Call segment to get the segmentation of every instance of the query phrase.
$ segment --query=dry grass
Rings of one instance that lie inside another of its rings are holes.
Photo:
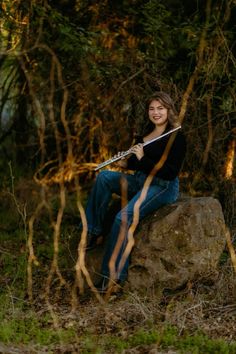
[[[71,306],[71,294],[70,289],[59,285],[55,278],[50,289],[52,295],[50,313],[54,315],[59,328],[66,329],[73,329],[80,338],[87,335],[105,338],[114,337],[126,341],[140,329],[149,331],[154,328],[161,333],[166,326],[172,326],[176,328],[180,337],[186,334],[191,336],[198,332],[203,333],[213,339],[223,338],[228,343],[232,342],[236,336],[235,320],[236,316],[236,306],[235,302],[236,292],[236,275],[229,255],[226,249],[224,263],[219,265],[218,272],[214,274],[208,274],[192,283],[187,284],[186,288],[169,293],[165,292],[157,296],[146,296],[132,292],[127,284],[121,297],[111,297],[108,302],[103,304],[99,302],[94,294],[78,296],[78,306],[73,313]],[[43,295],[44,291],[45,274],[38,270],[34,279],[34,309],[40,319],[49,309],[45,303]],[[18,254],[25,251],[18,248],[17,243],[12,244],[12,239],[6,237],[1,247],[2,255]],[[157,351],[157,345],[151,345],[147,348],[143,345],[121,352],[124,353],[164,353]],[[48,247],[48,241],[40,238],[42,250],[41,258]],[[80,348],[80,345],[75,337],[75,344],[71,343],[72,348]],[[68,275],[63,268],[63,273],[69,282]],[[176,353],[173,348],[165,353]],[[48,325],[52,326],[56,322],[52,320]],[[63,353],[61,344],[58,353]],[[9,225],[12,225],[12,220],[9,220]],[[8,223],[5,231],[8,232]],[[47,272],[47,266],[43,271]],[[12,283],[9,279],[8,284]]]
[[[95,335],[116,335],[123,339],[127,338],[141,328],[148,330],[153,327],[157,328],[161,331],[164,326],[173,326],[177,328],[180,336],[186,333],[193,334],[197,332],[201,332],[215,339],[222,338],[230,343],[236,336],[235,319],[236,321],[236,305],[235,301],[236,289],[236,277],[232,266],[230,260],[220,267],[218,275],[215,275],[215,279],[209,278],[202,279],[190,284],[184,289],[170,293],[164,293],[162,297],[158,298],[145,298],[136,293],[130,292],[127,288],[121,297],[111,297],[108,303],[102,305],[97,301],[96,297],[92,294],[86,298],[82,299],[78,309],[72,314],[68,306],[62,307],[56,309],[57,314],[60,319],[62,327],[66,327],[75,326],[81,336],[89,329],[90,334]]]

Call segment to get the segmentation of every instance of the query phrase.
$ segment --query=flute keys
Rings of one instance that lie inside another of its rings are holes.
[[[117,157],[121,157],[125,156],[126,152],[127,151],[120,151],[122,152],[117,152],[119,153],[115,156]]]
[[[95,171],[96,171],[101,168],[106,166],[107,165],[111,164],[111,163],[123,158],[123,157],[131,154],[132,152],[132,148],[128,149],[130,150],[118,152],[117,155],[114,156],[110,159],[98,165],[95,169]],[[146,146],[146,145],[150,144],[155,141],[163,138],[163,137],[168,135],[179,129],[181,129],[181,125],[180,125],[177,127],[172,129],[156,138],[152,139],[149,141],[143,143],[142,146]]]

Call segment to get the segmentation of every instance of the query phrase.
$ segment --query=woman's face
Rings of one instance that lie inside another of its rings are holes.
[[[162,103],[157,100],[152,100],[149,106],[148,113],[148,114],[150,121],[156,126],[163,126],[167,125],[168,121],[168,109],[164,107]]]

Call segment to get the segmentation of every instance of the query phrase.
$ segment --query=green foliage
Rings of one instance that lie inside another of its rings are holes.
[[[17,301],[13,298],[11,298],[11,294],[5,294],[0,296],[0,341],[9,344],[35,344],[43,346],[47,345],[48,346],[62,342],[66,344],[72,340],[75,336],[75,332],[73,328],[65,329],[53,329],[50,324],[51,322],[50,318],[48,314],[38,317],[36,313],[28,308],[24,302],[18,299]]]
[[[46,123],[44,142],[48,159],[55,158],[56,147],[55,132],[49,119],[49,107],[54,106],[54,115],[61,137],[60,142],[63,153],[67,147],[65,130],[60,121],[60,110],[64,86],[59,83],[56,69],[53,86],[49,79],[52,66],[52,52],[62,66],[62,77],[70,95],[66,107],[66,116],[71,132],[73,148],[80,163],[107,158],[107,151],[114,153],[129,144],[137,127],[137,122],[143,119],[143,110],[138,109],[149,93],[159,89],[169,91],[173,96],[179,106],[190,76],[193,72],[198,58],[197,50],[203,31],[206,31],[205,46],[202,65],[189,102],[187,116],[184,124],[187,131],[197,130],[193,140],[189,138],[190,147],[185,166],[191,176],[201,169],[202,157],[208,139],[206,125],[206,99],[212,97],[212,116],[217,138],[222,144],[214,144],[208,158],[208,172],[215,176],[221,174],[225,151],[223,143],[229,136],[229,121],[233,120],[235,79],[235,64],[231,50],[234,38],[232,24],[235,18],[235,8],[225,3],[211,2],[208,15],[204,2],[193,1],[190,5],[188,1],[169,0],[165,1],[137,0],[130,2],[124,0],[118,3],[109,1],[95,4],[91,1],[80,1],[72,4],[67,1],[44,4],[27,1],[28,6],[22,1],[10,8],[8,1],[3,8],[3,25],[8,48],[14,45],[11,29],[18,34],[20,44],[28,51],[24,59],[26,68],[30,75],[36,101],[40,104]],[[30,149],[29,154],[35,161],[35,154],[42,150],[35,138],[37,126],[40,130],[40,118],[27,91],[28,84],[23,74],[15,79],[23,89],[27,101],[28,121],[38,121],[38,126],[24,123],[23,129],[36,149]],[[222,155],[216,163],[215,155],[219,154],[216,146],[219,146]],[[48,100],[53,89],[52,103]],[[11,140],[16,142],[16,136],[12,135]],[[19,156],[15,162],[21,164]],[[22,125],[24,113],[20,120]],[[191,149],[192,144],[198,148]],[[15,88],[12,82],[11,91]],[[120,138],[116,132],[120,130]],[[22,141],[16,143],[20,145]]]
[[[143,7],[143,16],[142,21],[144,30],[147,36],[150,36],[149,50],[153,47],[153,51],[149,52],[150,59],[154,54],[154,58],[151,59],[167,59],[175,53],[174,48],[171,29],[170,22],[172,18],[171,13],[164,5],[159,2],[150,0]]]
[[[46,15],[46,20],[51,31],[44,31],[45,38],[49,43],[55,37],[54,47],[60,54],[60,58],[63,59],[63,52],[68,65],[68,60],[79,62],[80,56],[84,54],[89,48],[87,38],[89,37],[89,33],[85,33],[84,28],[80,27],[73,23],[71,19],[49,6]]]
[[[236,17],[235,6],[230,2],[211,1],[210,12],[206,14],[205,1],[171,0],[160,1],[144,0],[95,2],[90,0],[72,2],[66,1],[51,1],[46,5],[31,0],[14,2],[3,1],[1,17],[2,36],[0,69],[3,76],[0,109],[0,152],[1,188],[7,193],[12,191],[7,164],[9,160],[13,161],[16,180],[20,176],[33,175],[44,163],[46,172],[53,166],[51,175],[56,174],[67,157],[68,141],[71,142],[76,171],[87,162],[100,162],[129,146],[144,117],[144,101],[149,94],[156,90],[170,91],[179,109],[182,98],[199,57],[197,50],[203,31],[206,32],[203,51],[203,61],[190,96],[183,125],[188,143],[188,152],[183,170],[189,176],[185,188],[191,194],[194,176],[201,176],[195,183],[193,193],[219,195],[225,206],[228,224],[232,226],[235,207],[231,186],[228,181],[221,185],[223,167],[235,120],[235,93],[236,82],[235,62],[233,50],[235,33],[233,25]],[[3,251],[0,255],[2,292],[10,291],[15,296],[25,291],[27,256],[26,251],[25,226],[15,204],[3,195],[0,207],[0,243]],[[161,348],[172,346],[181,351],[190,350],[194,353],[233,353],[235,347],[220,341],[213,341],[201,334],[180,336],[174,328],[167,328],[163,333],[155,330],[137,332],[128,339],[110,337],[102,343],[99,339],[87,336],[84,340],[84,350],[88,352],[103,353],[103,348],[113,347],[118,353],[127,348],[155,343]],[[47,195],[50,207],[50,218],[44,209],[35,222],[33,244],[40,264],[32,273],[47,273],[54,254],[51,217],[55,221],[60,204],[59,189],[52,187],[54,181],[49,180]],[[14,341],[13,333],[19,333],[16,342],[28,343],[31,335],[33,340],[42,344],[58,341],[58,333],[50,329],[43,331],[33,312],[25,317],[13,310],[10,314],[2,316],[2,322],[0,340],[7,342]],[[65,184],[74,196],[67,203],[62,222],[59,250],[59,266],[68,270],[67,244],[70,237],[75,236],[76,250],[78,233],[78,213],[73,181]],[[95,175],[86,171],[79,176],[79,183],[84,190]],[[209,138],[209,126],[212,127],[213,142],[204,167],[202,161]],[[64,330],[59,334],[69,339],[73,332]],[[70,133],[62,123],[63,109]],[[38,107],[40,107],[45,125],[45,131],[41,123]],[[27,198],[27,203],[33,199],[33,193]],[[69,98],[64,100],[65,87]],[[35,204],[30,210],[30,216],[35,210]],[[2,118],[7,112],[8,120]],[[57,162],[48,165],[51,159]],[[3,303],[8,301],[2,298]]]
[[[0,341],[7,344],[28,344],[40,346],[48,346],[49,350],[53,350],[54,345],[63,343],[63,345],[74,343],[79,340],[80,347],[83,354],[91,353],[98,354],[113,350],[113,353],[122,353],[125,349],[140,348],[155,345],[158,350],[162,351],[170,349],[176,350],[180,353],[190,352],[194,354],[212,354],[216,353],[223,354],[232,354],[236,352],[236,342],[228,343],[220,339],[210,339],[205,335],[200,333],[180,335],[175,327],[168,326],[159,331],[154,328],[149,330],[139,329],[127,338],[109,335],[97,335],[84,334],[78,339],[76,333],[76,328],[67,328],[53,329],[51,325],[51,319],[48,314],[38,317],[34,310],[27,309],[27,304],[19,300],[15,300],[9,295],[1,295],[0,322]]]
[[[177,328],[171,326],[167,326],[158,330],[152,325],[149,330],[141,328],[126,338],[112,335],[92,335],[86,332],[77,339],[76,326],[65,328],[53,329],[51,317],[48,313],[38,316],[36,312],[28,306],[26,302],[15,297],[10,292],[0,295],[0,341],[4,343],[14,345],[21,344],[25,345],[30,344],[39,347],[48,346],[48,349],[53,351],[54,345],[63,343],[63,345],[79,342],[81,353],[85,354],[89,353],[100,354],[111,350],[115,353],[121,353],[126,350],[145,347],[147,349],[148,346],[155,345],[156,349],[162,351],[172,349],[182,353],[190,352],[194,354],[212,354],[216,353],[223,354],[232,354],[236,352],[236,343],[232,342],[228,343],[221,339],[211,339],[202,333],[191,334],[186,332],[183,334],[179,334]]]
[[[179,335],[176,328],[168,326],[163,330],[159,332],[154,329],[147,331],[141,329],[132,335],[125,339],[113,336],[104,336],[100,339],[97,337],[88,335],[83,342],[83,354],[94,352],[92,351],[95,347],[96,349],[95,353],[102,353],[108,350],[113,350],[113,353],[121,353],[125,350],[145,347],[146,350],[148,345],[156,345],[156,349],[162,351],[170,349],[176,350],[180,353],[207,354],[212,354],[216,353],[223,354],[232,354],[236,352],[236,343],[231,343],[229,344],[223,340],[219,339],[209,339],[206,335],[200,334],[188,335],[187,333],[184,335]]]
[[[160,339],[160,334],[154,330],[152,330],[149,332],[142,330],[140,330],[130,338],[130,345],[134,346],[145,345],[149,345],[153,343],[158,343]]]
[[[8,253],[2,253],[0,257],[0,259],[1,265],[4,270],[1,277],[3,278],[2,280],[6,279],[7,284],[11,287],[15,287],[15,285],[17,290],[25,284],[26,276],[26,271],[27,259],[25,254],[13,255],[15,254]]]
[[[1,268],[0,281],[2,285],[0,290],[0,294],[4,294],[9,291],[12,292],[12,296],[24,296],[26,289],[27,284],[26,283],[27,256],[25,251],[26,247],[26,242],[25,233],[23,229],[15,229],[17,230],[5,231],[0,231],[0,242],[1,246],[0,251],[0,266]],[[14,226],[10,223],[10,227]],[[5,227],[9,224],[4,224]]]

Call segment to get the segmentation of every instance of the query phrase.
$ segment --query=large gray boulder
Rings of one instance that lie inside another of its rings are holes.
[[[226,237],[225,239],[226,228],[221,206],[218,200],[211,197],[192,198],[188,197],[179,200],[173,204],[162,208],[141,222],[135,236],[136,243],[132,253],[132,260],[129,272],[129,288],[132,290],[144,291],[151,290],[176,289],[184,285],[188,282],[215,272],[221,255],[225,245]]]

